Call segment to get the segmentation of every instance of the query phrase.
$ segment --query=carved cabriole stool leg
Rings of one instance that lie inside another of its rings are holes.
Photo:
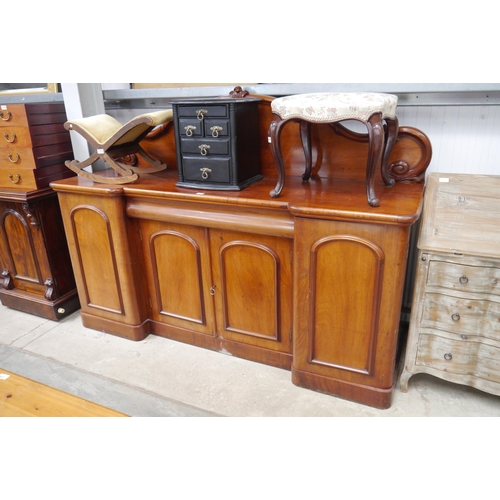
[[[282,128],[287,121],[282,121],[280,117],[276,117],[273,122],[271,122],[268,134],[270,142],[270,147],[273,158],[277,167],[278,179],[276,186],[273,190],[270,191],[270,196],[274,198],[279,196],[284,186],[285,177],[284,164],[281,147],[281,140],[280,142]]]
[[[367,125],[369,140],[369,148],[368,159],[366,169],[366,184],[368,203],[373,207],[378,207],[380,203],[375,194],[374,185],[375,173],[377,169],[377,166],[381,164],[381,160],[384,147],[384,130],[381,119],[381,114],[375,114],[371,116],[366,124]]]
[[[386,118],[387,130],[386,134],[384,152],[382,162],[381,172],[383,180],[386,185],[391,187],[395,184],[395,180],[389,176],[388,167],[389,169],[389,158],[393,148],[397,140],[398,132],[399,129],[397,116],[393,119]]]
[[[305,171],[301,178],[305,181],[309,180],[311,175],[312,169],[312,161],[311,138],[311,124],[305,120],[301,120],[300,125],[300,130],[302,146],[304,151],[305,159]]]

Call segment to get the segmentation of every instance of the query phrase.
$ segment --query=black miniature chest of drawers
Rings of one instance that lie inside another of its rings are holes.
[[[258,109],[259,98],[245,98],[209,98],[181,100],[171,102],[173,109],[179,179],[177,186],[202,189],[226,190],[240,190],[261,179],[259,158]]]

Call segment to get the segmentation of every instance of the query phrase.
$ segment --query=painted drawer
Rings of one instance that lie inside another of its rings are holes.
[[[459,375],[478,377],[496,383],[500,382],[500,348],[474,340],[455,340],[431,334],[421,334],[416,359],[416,364]]]
[[[446,295],[434,293],[426,293],[424,299],[423,311],[421,325],[422,328],[429,328],[447,331],[468,336],[474,335],[500,341],[500,304],[496,302],[485,300],[464,299]]]
[[[181,151],[184,153],[194,154],[202,156],[225,155],[229,154],[229,139],[221,139],[203,138],[201,139],[185,139],[181,140]]]
[[[437,286],[466,292],[479,293],[486,293],[500,295],[500,268],[496,267],[489,267],[462,265],[448,262],[438,261],[430,261],[427,279],[427,286]]]
[[[188,181],[197,181],[201,183],[211,184],[211,182],[220,183],[230,183],[230,159],[228,158],[211,159],[205,158],[184,158],[184,178]]]

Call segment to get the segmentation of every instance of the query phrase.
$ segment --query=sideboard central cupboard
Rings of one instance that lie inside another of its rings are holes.
[[[400,314],[411,226],[420,216],[424,186],[422,179],[430,158],[430,144],[424,134],[410,127],[402,127],[391,158],[391,175],[400,182],[387,188],[379,177],[376,187],[381,207],[371,208],[366,201],[365,172],[367,139],[339,127],[313,127],[314,165],[312,180],[302,182],[303,156],[297,127],[288,124],[281,136],[287,169],[286,189],[278,199],[268,196],[278,177],[267,144],[267,127],[271,120],[268,102],[263,101],[259,108],[261,144],[260,163],[264,179],[240,191],[206,191],[175,186],[178,179],[172,130],[143,143],[143,148],[169,164],[167,171],[142,176],[138,181],[125,185],[97,184],[79,177],[50,184],[58,193],[81,304],[81,315],[84,326],[139,341],[151,333],[292,371],[292,381],[297,385],[379,408],[390,407],[396,378],[395,370]]]

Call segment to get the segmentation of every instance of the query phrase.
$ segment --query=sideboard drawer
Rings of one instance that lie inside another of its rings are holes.
[[[429,270],[427,278],[427,286],[438,286],[466,292],[481,293],[487,293],[500,295],[500,268],[496,267],[486,267],[464,265],[440,261],[431,261],[429,264]]]

